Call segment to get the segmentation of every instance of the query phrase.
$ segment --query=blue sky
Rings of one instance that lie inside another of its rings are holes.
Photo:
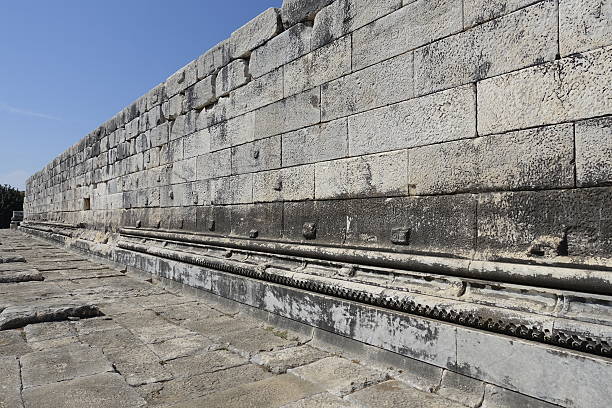
[[[27,177],[92,130],[181,67],[230,35],[232,31],[269,7],[280,7],[283,0],[54,0],[3,1],[0,19],[0,184],[9,184],[22,188]]]

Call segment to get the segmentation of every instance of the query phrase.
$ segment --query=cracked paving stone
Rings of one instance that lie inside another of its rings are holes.
[[[330,393],[341,397],[361,389],[378,383],[387,379],[387,374],[376,370],[370,369],[356,363],[337,357],[329,357],[301,367],[288,370],[288,372],[308,381],[318,384]]]
[[[89,345],[100,348],[103,350],[110,348],[131,347],[139,345],[144,345],[130,330],[123,328],[96,331],[85,335],[79,336],[80,341]]]
[[[131,314],[135,312],[143,312],[143,309],[162,306],[167,307],[185,304],[196,303],[193,299],[182,297],[167,293],[161,293],[159,294],[153,294],[145,296],[134,297],[111,302],[112,303],[101,303],[100,306],[105,315],[116,316]],[[146,311],[153,315],[155,314],[150,311]]]
[[[113,371],[113,368],[100,350],[79,344],[72,344],[55,349],[35,352],[26,355],[21,358],[23,387],[28,388],[100,373]]]
[[[229,349],[236,352],[245,357],[248,358],[257,353],[291,347],[298,345],[298,337],[286,331],[275,331],[258,328],[250,328],[241,332],[237,337],[235,333],[231,333],[215,338],[222,344],[229,344]]]
[[[23,335],[23,332],[19,330],[9,330],[7,331],[0,331],[0,356],[21,356],[29,353],[33,351],[32,349],[26,342]]]
[[[254,363],[265,367],[275,374],[280,374],[284,373],[289,369],[309,364],[318,360],[328,357],[328,353],[322,351],[306,345],[304,346],[294,347],[256,354],[251,360]]]
[[[60,382],[24,390],[23,395],[26,408],[135,408],[145,406],[146,401],[116,373],[103,373],[68,381]]]
[[[460,408],[465,407],[458,403],[447,400],[437,395],[424,392],[407,386],[400,382],[395,380],[390,380],[358,391],[345,398],[363,408]]]
[[[165,383],[163,389],[156,393],[151,394],[148,400],[150,406],[170,406],[177,403],[192,399],[196,399],[215,392],[224,391],[234,387],[238,387],[243,384],[259,381],[270,377],[273,375],[258,366],[250,364],[246,365],[210,373],[184,378],[172,380]],[[223,405],[201,405],[214,407]]]
[[[78,335],[81,336],[87,335],[98,331],[102,331],[112,329],[118,329],[122,328],[111,318],[107,317],[100,317],[96,318],[84,319],[74,323]]]
[[[51,340],[76,336],[76,330],[72,322],[48,322],[46,323],[32,324],[25,327],[24,330],[28,343]]]
[[[14,357],[0,357],[0,408],[19,408],[23,407],[21,399],[21,386],[19,361]]]
[[[248,363],[248,360],[239,355],[226,350],[218,350],[187,357],[179,358],[165,363],[165,367],[168,368],[175,378],[190,377],[202,374],[214,372],[240,366]]]
[[[174,378],[168,369],[162,365],[159,358],[150,350],[145,347],[135,347],[131,348],[123,348],[109,349],[104,351],[105,356],[112,362],[115,368],[125,379],[128,384],[132,386],[138,386],[170,380]]]
[[[165,319],[176,324],[189,320],[198,320],[200,321],[213,318],[222,317],[224,314],[206,305],[199,303],[194,304],[183,304],[175,306],[171,308],[166,307],[166,305],[152,308],[152,309],[156,314]]]
[[[322,391],[320,387],[314,384],[290,374],[282,375],[235,387],[222,392],[218,392],[196,400],[183,403],[176,406],[176,408],[214,407],[235,408],[253,407],[260,408],[277,408],[290,402],[299,400]]]
[[[158,356],[161,361],[166,361],[173,360],[178,358],[190,356],[199,352],[203,352],[216,350],[222,347],[220,344],[214,343],[209,339],[197,334],[174,338],[162,342],[148,344],[149,348]]]

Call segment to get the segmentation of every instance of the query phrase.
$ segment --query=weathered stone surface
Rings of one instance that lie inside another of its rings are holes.
[[[314,177],[315,173],[313,165],[300,166],[265,172],[255,173],[253,181],[254,202],[291,201],[314,199]]]
[[[237,89],[231,93],[227,102],[222,102],[215,108],[216,112],[215,123],[238,116],[242,115],[283,99],[283,69],[281,68],[253,80],[244,86]]]
[[[415,77],[415,94],[420,95],[476,81],[544,62],[554,60],[557,52],[557,5],[555,0],[547,0],[464,32],[433,43],[415,51],[414,63]]]
[[[576,181],[579,186],[591,186],[612,184],[612,117],[601,118],[578,122],[575,126],[576,147]]]
[[[431,394],[411,388],[407,387],[399,381],[391,380],[363,389],[345,397],[349,401],[354,402],[357,406],[367,408],[422,408],[459,408],[464,406],[462,405],[438,398]]]
[[[251,51],[260,46],[278,34],[281,28],[278,9],[270,8],[231,34],[231,56],[235,59],[249,56]]]
[[[348,127],[346,119],[340,119],[282,135],[282,162],[284,166],[292,166],[342,158],[348,156]]]
[[[592,50],[599,47],[612,45],[612,4],[606,0],[597,1],[579,0],[559,0],[559,44],[561,56],[565,56],[570,54]]]
[[[101,350],[78,344],[73,344],[65,346],[52,350],[31,353],[21,357],[23,389],[24,389],[82,377],[112,371],[111,365],[106,359]]]
[[[34,281],[43,281],[44,279],[43,275],[35,269],[19,271],[0,271],[0,283],[12,283]]]
[[[290,27],[299,22],[314,19],[317,12],[332,2],[334,0],[284,0],[281,10],[281,15],[283,23],[285,27]]]
[[[264,366],[272,372],[276,374],[283,374],[289,369],[308,364],[321,359],[327,357],[327,353],[309,346],[299,346],[301,347],[296,347],[260,353],[252,357],[251,361],[256,364]]]
[[[365,67],[394,56],[399,55],[435,40],[457,32],[462,29],[462,2],[457,0],[437,0],[433,1],[417,0],[394,12],[357,30],[353,34],[353,69],[359,69]]]
[[[484,399],[481,406],[485,408],[511,407],[532,408],[553,408],[556,406],[546,402],[536,399],[489,384],[485,384],[485,392]]]
[[[230,60],[231,46],[230,40],[228,39],[216,45],[202,55],[196,60],[197,72],[197,79],[200,80],[214,73],[221,68],[228,64]]]
[[[237,174],[248,173],[268,170],[281,167],[281,136],[277,136],[259,140],[232,148],[232,152],[231,156],[232,162],[232,173]]]
[[[24,337],[20,331],[14,330],[8,330],[6,331],[0,331],[0,356],[6,356],[10,356],[17,357],[28,353],[32,351],[31,347],[27,344]],[[2,400],[0,397],[0,407],[2,407]],[[1,382],[0,383],[0,390],[2,389]],[[0,357],[0,361],[3,359]]]
[[[465,29],[484,22],[504,15],[510,13],[534,3],[538,2],[540,0],[464,0],[464,21]]]
[[[166,362],[164,366],[169,370],[175,378],[188,377],[225,370],[247,364],[248,360],[234,353],[224,350],[218,350],[176,359]]]
[[[195,133],[190,134],[185,137],[183,142],[184,154],[184,158],[187,159],[198,156],[201,156],[210,152],[210,148],[211,138],[210,132],[206,129],[207,130],[201,130]]]
[[[215,91],[215,85],[216,77],[211,75],[203,79],[186,89],[185,96],[185,109],[190,110],[195,109],[199,110],[215,102],[217,97]]]
[[[176,72],[167,79],[165,83],[165,95],[169,98],[184,91],[189,87],[195,84],[197,80],[196,66],[196,62],[194,60]]]
[[[22,408],[23,404],[21,398],[21,390],[20,367],[18,360],[14,357],[0,357],[0,408]],[[2,349],[2,345],[0,343],[0,353]]]
[[[364,196],[407,195],[408,191],[408,178],[407,174],[408,156],[406,151],[395,152],[334,161],[317,163],[315,169],[315,197],[319,199],[340,198]]]
[[[212,202],[214,204],[236,204],[253,203],[253,194],[252,190],[253,182],[253,174],[243,174],[234,176],[221,178],[212,180],[210,185]]]
[[[321,113],[322,119],[326,121],[369,110],[382,106],[409,99],[413,96],[413,53],[408,53],[352,74],[321,86]]]
[[[264,204],[257,204],[250,206],[236,205],[231,207],[230,211],[231,219],[231,234],[238,236],[248,237],[253,239],[258,238],[277,239],[281,236],[282,226],[281,219],[278,215],[281,211],[282,203],[266,203]],[[256,231],[255,236],[251,236],[253,231]]]
[[[342,38],[312,52],[284,66],[284,91],[287,96],[302,92],[310,88],[320,85],[338,78],[351,72],[351,40],[348,36]]]
[[[451,193],[473,191],[556,188],[571,188],[574,184],[574,141],[572,125],[559,125],[536,129],[433,145],[413,149],[409,150],[409,181],[412,194],[418,195]]]
[[[160,360],[154,353],[143,345],[136,347],[138,343],[130,342],[126,342],[119,348],[113,348],[105,349],[104,353],[112,363],[116,371],[124,377],[126,382],[131,386],[136,386],[170,380],[174,378],[172,374],[168,371],[167,367],[161,365]]]
[[[26,408],[32,408],[44,406],[50,408],[94,408],[102,406],[110,408],[133,408],[145,406],[146,402],[129,386],[123,380],[120,375],[113,373],[105,373],[46,385],[25,390],[23,396]]]
[[[369,386],[380,382],[386,380],[386,375],[381,372],[373,370],[347,360],[336,357],[329,357],[307,365],[288,370],[288,372],[302,379],[313,383],[334,395],[341,397]]]
[[[439,394],[451,400],[461,403],[462,405],[474,408],[480,407],[484,398],[485,388],[485,384],[481,381],[452,372],[448,370],[444,372],[438,393]]]
[[[281,408],[308,408],[312,407],[327,408],[350,408],[355,406],[345,400],[328,393],[319,393],[282,406]]]
[[[216,77],[216,82],[215,89],[217,97],[227,96],[230,92],[237,88],[246,84],[249,80],[249,65],[246,60],[240,59],[232,62],[220,70]]]
[[[202,180],[209,179],[231,175],[231,149],[225,149],[223,150],[213,152],[197,157],[197,161],[196,165],[197,169],[197,179]]]
[[[264,45],[254,50],[251,55],[249,63],[249,72],[253,77],[257,78],[290,62],[310,52],[310,48],[312,27],[302,24],[297,24],[273,38]]]
[[[314,21],[312,41],[313,50],[320,47],[355,30],[396,10],[402,6],[402,0],[380,0],[376,2],[372,2],[367,0],[337,0],[321,10],[316,16]]]
[[[473,137],[476,135],[476,96],[474,87],[470,85],[417,98],[401,103],[363,113],[349,118],[349,150],[351,156],[427,145],[436,143]]]
[[[560,60],[482,81],[478,83],[478,127],[480,135],[522,128],[575,120],[612,113],[612,101],[610,89],[612,67],[612,49],[603,49],[594,52],[572,56]],[[598,101],[597,105],[591,102]]]

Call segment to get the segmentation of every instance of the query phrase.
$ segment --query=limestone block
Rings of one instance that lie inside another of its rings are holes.
[[[190,110],[195,109],[200,110],[216,101],[215,88],[215,76],[211,75],[201,80],[191,87],[187,88],[185,95],[185,109]]]
[[[287,201],[292,201],[314,199],[314,165],[305,165],[277,170],[261,172],[254,174],[253,186],[254,202],[260,202]]]
[[[222,177],[231,175],[231,149],[225,149],[201,155],[197,157],[197,179],[201,180]]]
[[[279,16],[278,9],[270,8],[253,19],[237,30],[232,33],[231,38],[231,58],[236,59],[250,56],[251,51],[260,46],[278,34],[282,29]]]
[[[137,153],[141,153],[149,149],[150,148],[149,133],[143,133],[136,137],[135,144],[135,152]]]
[[[417,0],[396,11],[357,30],[353,34],[353,69],[357,70],[403,53],[438,39],[460,31],[463,29],[462,0]]]
[[[246,60],[240,59],[232,62],[228,65],[222,68],[216,76],[216,93],[218,97],[226,96],[233,90],[245,84],[249,81],[248,64]]]
[[[323,85],[322,90],[322,119],[326,121],[369,110],[382,106],[409,99],[413,96],[413,53],[408,53],[389,60]]]
[[[210,180],[211,196],[212,204],[218,204],[222,205],[231,204],[244,204],[253,202],[253,195],[252,191],[253,187],[253,174],[242,174],[233,176]]]
[[[536,258],[562,256],[607,256],[612,249],[612,223],[608,215],[601,209],[607,208],[612,197],[612,187],[568,190],[497,193],[480,195],[478,211],[478,250],[485,253],[492,252],[508,254],[521,257]]]
[[[249,142],[253,140],[253,125],[254,115],[249,113],[248,114],[240,116],[218,124],[214,125],[209,128],[211,140],[211,151],[214,151]]]
[[[283,69],[281,68],[249,82],[244,86],[237,89],[231,93],[227,105],[216,114],[220,116],[217,120],[221,121],[242,115],[277,101],[283,99]]]
[[[249,65],[249,72],[255,79],[290,62],[310,52],[310,47],[312,28],[306,25],[300,23],[279,34],[262,46],[254,50],[251,55]]]
[[[612,184],[612,117],[604,117],[580,122],[576,123],[576,170],[578,187]]]
[[[188,64],[177,71],[168,78],[165,83],[165,93],[167,97],[172,97],[175,95],[185,91],[189,87],[195,84],[197,80],[196,65],[196,61],[193,61]]]
[[[197,79],[200,80],[214,73],[229,63],[231,58],[230,54],[231,48],[230,40],[228,39],[221,42],[202,55],[196,60],[197,70]]]
[[[547,0],[453,36],[438,41],[415,51],[415,92],[420,95],[476,81],[544,62],[554,60],[557,52],[557,7],[556,0]]]
[[[161,83],[155,87],[147,93],[147,110],[151,110],[154,106],[161,106],[164,100],[165,96],[165,83]]]
[[[167,106],[167,110],[163,113],[168,119],[173,120],[183,113],[184,95],[178,94],[169,99]]]
[[[292,166],[301,164],[305,164],[347,157],[348,155],[348,123],[347,119],[340,119],[338,120],[306,128],[293,132],[282,135],[282,162],[284,166]]]
[[[560,60],[478,82],[478,124],[479,134],[495,133],[510,130],[612,114],[612,94],[611,90],[612,76],[612,47],[588,53],[572,56]]]
[[[580,408],[605,408],[610,404],[610,389],[606,387],[593,387],[593,384],[606,384],[612,382],[612,365],[607,359],[559,349],[551,350],[550,346],[517,339],[510,339],[502,336],[459,327],[457,331],[457,363],[463,373],[552,403]],[[497,355],[497,359],[491,359],[490,355]],[[504,360],[504,365],[498,362]],[[552,354],[556,358],[550,358]]]
[[[474,86],[468,85],[410,100],[397,104],[363,113],[349,118],[349,147],[350,155],[358,155],[419,146],[472,137],[476,136],[476,95]]]
[[[200,180],[192,183],[192,195],[194,200],[193,205],[211,205],[211,197],[210,184],[209,180]]]
[[[536,399],[527,396],[504,388],[495,386],[490,384],[486,384],[485,389],[485,395],[481,407],[484,408],[512,407],[531,408],[554,408],[558,406],[549,403]]]
[[[163,117],[162,112],[161,106],[158,105],[152,108],[146,114],[146,123],[145,130],[149,130],[159,125],[163,122],[165,118]]]
[[[573,126],[571,124],[547,127],[473,139],[463,140],[421,147],[409,151],[409,177],[412,194],[419,195],[452,193],[470,191],[558,188],[571,188],[574,184],[574,157]]]
[[[485,389],[485,383],[481,381],[447,370],[443,374],[438,393],[448,399],[461,403],[461,406],[465,406],[473,408],[479,408],[483,400]]]
[[[152,147],[157,147],[163,145],[169,141],[169,124],[166,122],[152,129],[149,135],[150,142]]]
[[[184,158],[189,158],[199,156],[210,152],[210,132],[206,129],[193,133],[189,135],[184,138]]]
[[[284,68],[284,88],[285,96],[291,95],[302,92],[308,89],[336,79],[351,72],[351,38],[348,36],[342,38],[312,52],[288,64]]]
[[[231,148],[232,166],[232,174],[238,174],[247,173],[273,169],[281,167],[281,136],[269,137],[271,138],[262,139],[235,147]]]
[[[379,0],[375,2],[368,0],[337,0],[321,10],[315,17],[313,29],[312,44],[313,49],[318,48],[353,31],[398,9],[402,6],[402,0]]]
[[[160,152],[160,164],[166,164],[171,163],[175,161],[179,161],[183,159],[184,139],[180,138],[169,142],[169,143],[162,146]]]
[[[596,1],[586,0],[559,0],[559,44],[561,56],[565,56],[570,54],[592,50],[596,48],[605,46],[612,45],[612,2],[608,0],[600,0]]]
[[[281,10],[282,21],[285,27],[290,27],[297,23],[308,20],[313,20],[317,12],[334,1],[335,0],[284,0]]]
[[[317,163],[315,177],[316,182],[315,189],[315,195],[317,199],[343,198],[364,196],[371,197],[390,195],[406,195],[408,191],[407,163],[408,159],[406,150],[395,152]]]
[[[177,116],[175,120],[170,123],[170,131],[169,138],[171,141],[185,136],[194,132],[196,127],[195,124],[197,116],[193,114],[190,113],[186,114]]]
[[[465,28],[469,28],[492,19],[511,13],[519,9],[538,2],[540,0],[464,0],[464,8]]]
[[[179,184],[196,180],[196,158],[194,157],[192,158],[173,162],[171,180],[171,184]]]
[[[236,236],[251,237],[251,231],[257,231],[257,238],[277,239],[281,237],[282,231],[282,219],[279,215],[282,211],[282,203],[264,203],[262,204],[230,206],[231,228],[231,234]],[[249,340],[235,341],[237,348],[246,351],[247,356],[261,351],[275,347],[279,348],[287,345],[287,341],[273,335],[260,329],[255,328],[242,331],[246,337],[251,337]],[[240,343],[244,344],[240,347]]]
[[[320,88],[315,88],[306,92],[299,94],[290,97],[262,108],[253,113],[253,134],[256,139],[263,138],[288,132],[319,123],[321,121],[320,92]]]
[[[390,380],[363,389],[351,394],[346,397],[347,400],[353,402],[360,407],[375,408],[417,407],[438,408],[461,408],[465,406],[459,404],[455,404],[445,399],[434,394],[421,391],[407,386],[401,382],[396,380]]]

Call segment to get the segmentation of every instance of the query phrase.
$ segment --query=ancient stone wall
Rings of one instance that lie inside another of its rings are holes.
[[[522,1],[444,0],[427,1],[287,0],[281,10],[269,9],[233,33],[231,37],[187,65],[59,156],[27,182],[26,220],[59,222],[109,232],[124,226],[191,231],[281,241],[390,249],[397,251],[482,258],[563,258],[574,263],[609,264],[612,248],[612,221],[608,209],[612,200],[612,54],[611,3],[607,1],[568,0]]]
[[[612,0],[285,0],[281,10],[269,9],[166,80],[65,152],[28,180],[24,221],[19,229],[147,275],[166,285],[175,285],[235,301],[270,321],[283,320],[353,347],[390,353],[389,361],[404,361],[410,374],[458,384],[463,389],[494,389],[511,406],[609,408],[612,370]],[[480,396],[472,406],[487,405]]]

